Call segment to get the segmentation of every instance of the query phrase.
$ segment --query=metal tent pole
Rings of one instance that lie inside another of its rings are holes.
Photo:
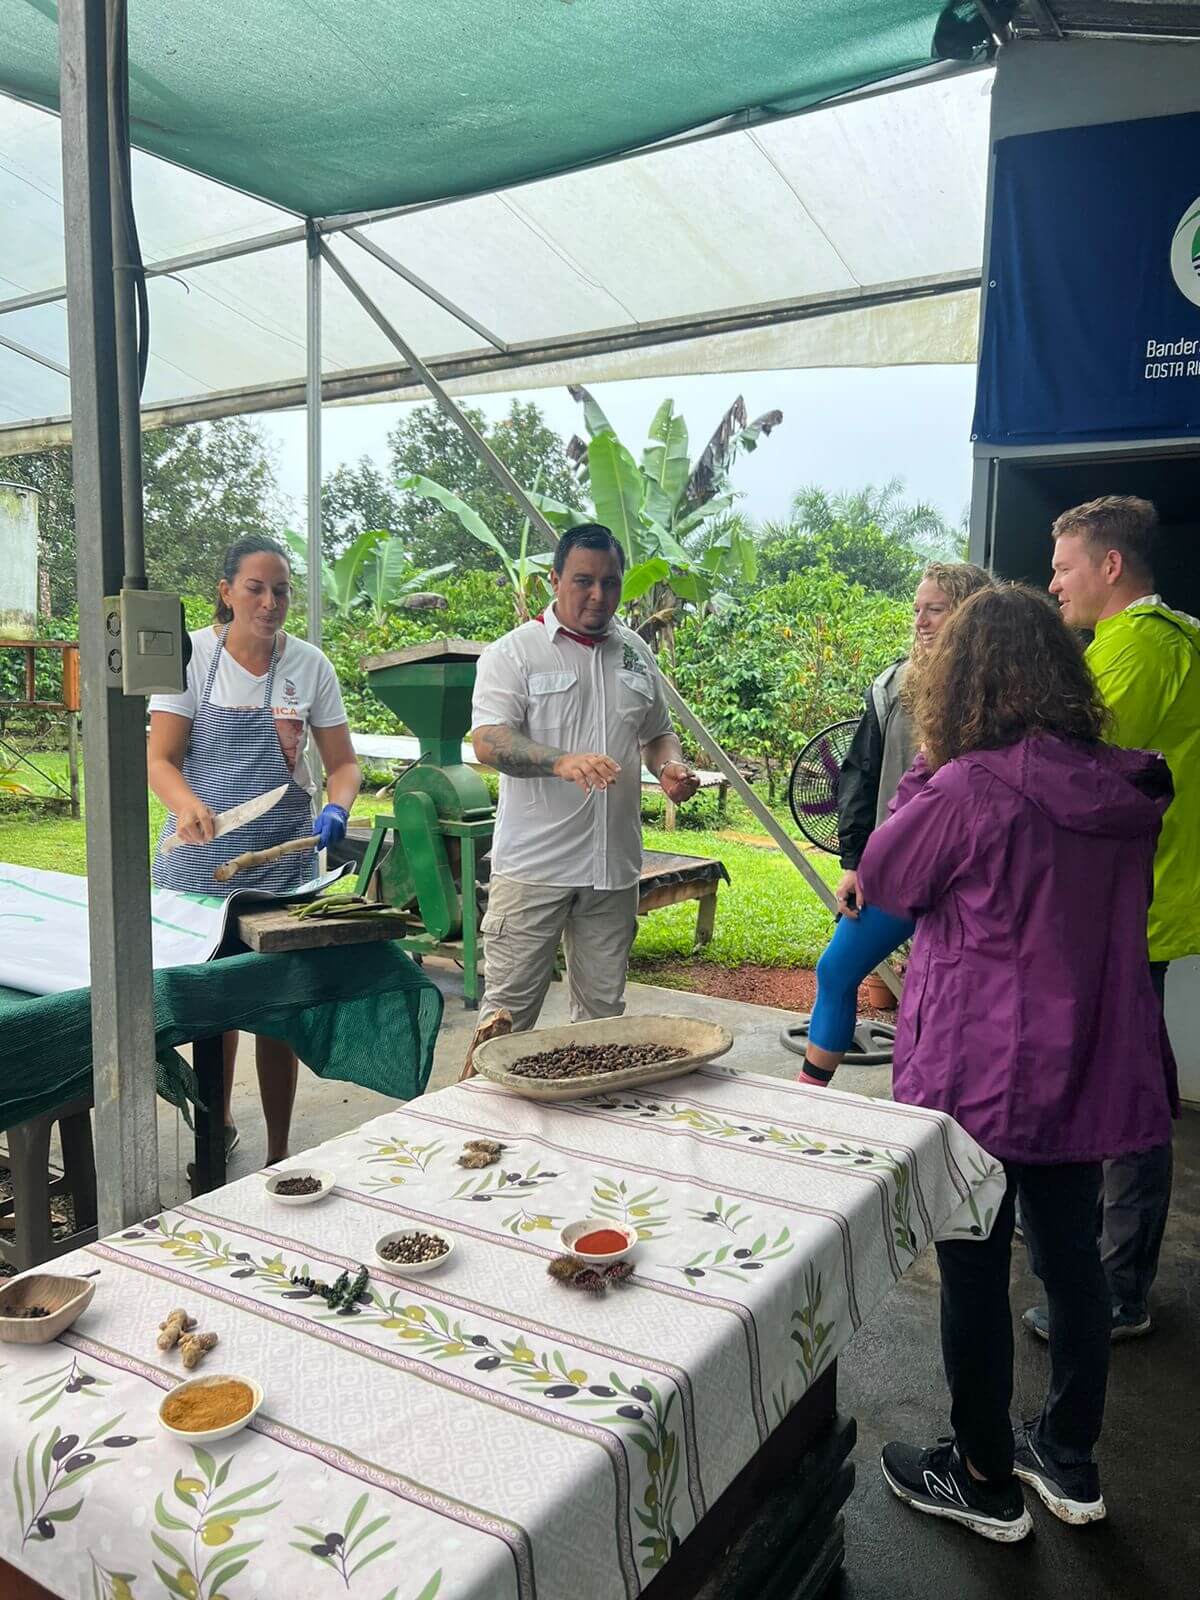
[[[809,886],[830,912],[837,913],[837,903],[832,891],[800,848],[754,791],[718,742],[683,699],[670,681],[665,682],[668,704],[675,715],[709,754],[739,797],[801,874]],[[902,980],[886,959],[874,970],[895,996],[899,998]]]
[[[307,565],[308,635],[311,642],[320,647],[322,636],[322,482],[321,432],[322,416],[322,313],[320,236],[310,221],[307,234],[306,293],[306,381],[305,396],[307,447]]]
[[[120,591],[124,570],[121,415],[114,287],[106,38],[117,0],[61,0],[59,11],[62,141],[77,558],[87,799],[87,849],[98,1204],[100,1232],[109,1232],[156,1210],[158,1198],[157,1142],[144,702],[109,686],[102,599]]]
[[[557,533],[531,500],[505,464],[494,452],[425,364],[337,256],[322,242],[319,250],[334,272],[420,379],[442,411],[458,426],[479,458],[500,484],[513,498],[530,521],[552,544],[557,542]]]

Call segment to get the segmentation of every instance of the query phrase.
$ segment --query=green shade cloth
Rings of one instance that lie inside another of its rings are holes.
[[[172,1047],[232,1028],[286,1039],[317,1076],[351,1082],[403,1101],[420,1095],[428,1081],[444,1003],[440,992],[405,953],[385,943],[274,955],[247,954],[155,971],[154,990],[159,1093],[176,1105],[194,1097],[194,1078]],[[90,1092],[92,1087],[90,993],[87,988],[39,997],[0,987],[0,1131]]]
[[[303,214],[318,216],[483,191],[564,170],[749,109],[789,112],[930,62],[941,0],[482,0],[129,0],[131,134],[137,146]],[[53,0],[8,0],[0,9],[0,89],[49,108],[58,105],[58,37]],[[720,221],[697,219],[696,248],[702,250],[704,229]]]

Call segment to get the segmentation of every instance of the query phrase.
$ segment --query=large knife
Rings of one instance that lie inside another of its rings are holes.
[[[286,783],[251,800],[235,806],[216,816],[214,838],[218,838],[255,820],[275,807],[287,792],[288,785]],[[181,840],[177,833],[165,839],[161,848],[165,854],[190,842]]]

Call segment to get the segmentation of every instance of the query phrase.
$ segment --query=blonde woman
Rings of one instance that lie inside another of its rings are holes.
[[[858,985],[882,960],[912,935],[912,924],[863,903],[856,870],[871,833],[886,819],[899,782],[916,757],[917,741],[908,707],[913,669],[920,666],[947,620],[966,599],[993,582],[985,569],[970,563],[933,563],[925,570],[914,597],[914,636],[910,656],[890,666],[876,678],[867,693],[864,713],[840,774],[838,794],[839,833],[843,874],[836,891],[840,921],[817,967],[818,990],[800,1082],[828,1084],[853,1039]]]

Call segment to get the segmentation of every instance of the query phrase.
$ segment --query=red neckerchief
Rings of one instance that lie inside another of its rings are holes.
[[[608,635],[586,635],[574,632],[559,624],[558,631],[572,641],[589,648],[593,648],[602,643]],[[545,625],[546,618],[544,612],[535,619],[539,624]]]

